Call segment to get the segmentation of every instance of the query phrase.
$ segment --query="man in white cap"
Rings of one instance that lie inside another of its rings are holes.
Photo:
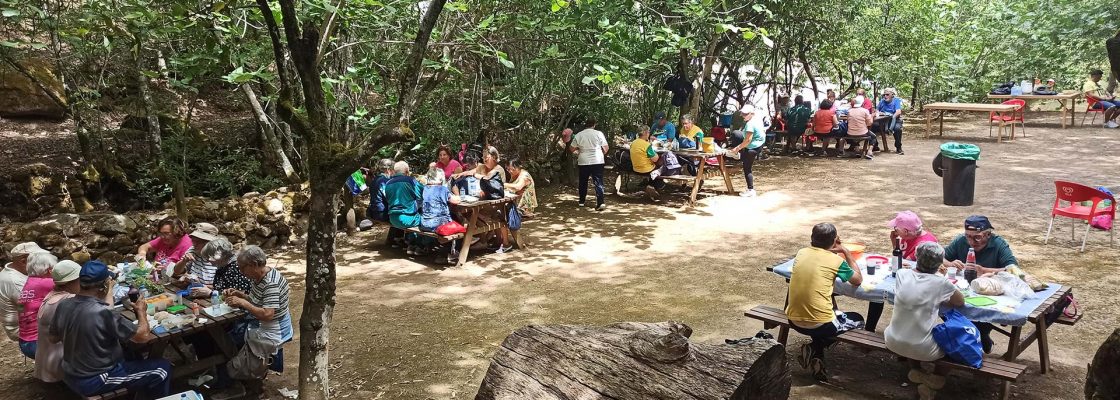
[[[876,108],[879,114],[882,118],[877,117],[871,130],[883,136],[883,146],[886,147],[886,136],[888,132],[893,134],[894,142],[896,153],[900,155],[904,154],[901,143],[903,122],[901,113],[903,106],[902,99],[898,98],[895,88],[886,88],[881,99]]]
[[[19,318],[18,320],[20,294],[28,278],[26,268],[28,256],[33,253],[47,252],[33,242],[25,242],[17,245],[9,253],[10,262],[6,264],[0,272],[0,314],[3,318],[3,326],[8,339],[19,342]]]
[[[180,277],[187,273],[196,275],[193,278],[201,283],[208,285],[212,283],[216,267],[208,260],[200,255],[203,248],[210,242],[218,239],[222,237],[219,232],[217,227],[208,223],[197,223],[194,230],[190,235],[192,243],[192,247],[174,267],[172,274],[173,278]]]

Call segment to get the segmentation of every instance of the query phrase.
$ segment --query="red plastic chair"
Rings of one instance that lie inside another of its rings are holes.
[[[1087,103],[1087,108],[1082,120],[1082,125],[1084,127],[1085,119],[1090,113],[1098,113],[1103,115],[1105,110],[1103,107],[1099,108],[1095,108],[1099,101],[1096,98],[1086,97]],[[1095,123],[1096,118],[1097,114],[1094,114],[1092,119],[1090,123]]]
[[[1056,198],[1052,210],[1052,216],[1044,244],[1048,241],[1056,216],[1061,216],[1073,219],[1074,224],[1077,220],[1086,221],[1086,230],[1081,249],[1083,253],[1090,227],[1090,223],[1095,216],[1110,215],[1115,221],[1116,209],[1116,202],[1112,195],[1091,187],[1075,183],[1063,181],[1055,181],[1056,191]],[[1097,209],[1103,200],[1110,200],[1110,206]],[[1113,241],[1113,229],[1109,229],[1110,235],[1110,247]],[[1076,225],[1071,225],[1071,240],[1075,240],[1073,229]],[[1080,203],[1090,201],[1092,206],[1085,206]],[[1064,207],[1061,202],[1069,202]]]
[[[1010,137],[1014,140],[1015,132],[1015,122],[1019,122],[1022,127],[1023,136],[1028,137],[1025,133],[1025,112],[1026,104],[1025,100],[1019,99],[1011,99],[1000,103],[1006,105],[1014,105],[1019,106],[1009,114],[1000,112],[990,112],[989,135],[991,138],[993,123],[998,122],[1000,128],[999,133],[1002,137],[1003,127],[1006,123],[1011,125],[1011,132]]]

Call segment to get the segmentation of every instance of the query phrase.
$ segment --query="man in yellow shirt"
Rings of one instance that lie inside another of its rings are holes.
[[[824,363],[824,349],[835,342],[835,337],[845,331],[859,328],[863,323],[863,317],[853,312],[838,312],[832,298],[834,283],[837,278],[855,287],[862,283],[862,276],[855,260],[841,242],[835,227],[827,222],[814,225],[811,238],[811,246],[801,249],[795,257],[790,280],[786,313],[792,329],[811,337],[811,342],[802,345],[798,361],[802,368],[809,369],[817,381],[827,381]]]
[[[664,180],[660,178],[660,171],[655,164],[661,159],[650,142],[650,131],[649,127],[642,126],[639,131],[638,138],[633,141],[630,146],[630,158],[633,170],[637,173],[646,176],[648,181],[644,189],[645,193],[654,201],[659,201],[659,195],[658,190],[665,186]]]
[[[1120,127],[1115,121],[1118,114],[1120,114],[1120,102],[1103,87],[1099,84],[1103,73],[1100,69],[1095,69],[1090,72],[1090,76],[1083,85],[1082,91],[1087,99],[1091,98],[1097,101],[1094,109],[1104,109],[1104,126],[1107,128],[1115,128]]]
[[[699,148],[704,136],[704,134],[701,129],[694,123],[691,116],[686,114],[681,117],[681,128],[678,140],[681,149],[686,149]]]

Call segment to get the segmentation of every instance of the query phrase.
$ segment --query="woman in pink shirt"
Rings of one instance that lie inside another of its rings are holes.
[[[19,301],[20,307],[18,325],[19,323],[19,343],[21,352],[29,358],[35,359],[38,333],[38,313],[43,300],[55,286],[50,274],[58,258],[47,252],[32,253],[28,258],[27,265],[28,279],[21,291]]]
[[[191,239],[187,234],[187,225],[176,217],[168,217],[161,220],[157,225],[158,237],[139,246],[136,257],[138,261],[146,259],[149,252],[154,252],[154,262],[163,265],[171,265],[179,263],[193,246]]]
[[[462,165],[457,161],[452,158],[452,153],[449,147],[445,146],[440,146],[437,150],[437,161],[434,165],[444,171],[445,178],[449,181],[452,175],[463,171]]]

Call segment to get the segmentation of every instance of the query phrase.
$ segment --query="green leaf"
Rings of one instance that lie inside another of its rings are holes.
[[[598,77],[592,76],[584,76],[581,81],[584,85],[588,85],[596,81]]]
[[[0,15],[4,17],[12,17],[20,15],[20,11],[13,9],[9,9],[7,8],[0,11]]]
[[[467,12],[469,8],[468,2],[462,1],[454,1],[446,4],[446,8],[447,8],[453,11],[462,12]]]
[[[754,31],[750,30],[745,30],[742,32],[742,36],[744,40],[752,40],[757,36]]]

